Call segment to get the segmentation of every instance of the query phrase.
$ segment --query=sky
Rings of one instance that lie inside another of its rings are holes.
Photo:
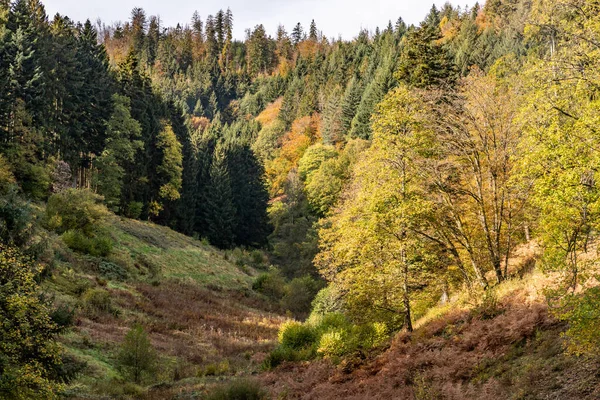
[[[183,0],[42,0],[51,19],[57,12],[67,16],[76,21],[84,21],[89,18],[93,23],[99,18],[108,25],[114,22],[128,20],[132,9],[136,7],[142,7],[148,15],[159,15],[164,26],[174,26],[178,23],[185,24],[189,22],[194,11],[198,11],[204,21],[209,14],[214,14],[220,9],[231,8],[234,18],[234,38],[243,40],[246,28],[252,28],[261,22],[269,34],[274,36],[278,25],[283,24],[289,33],[298,21],[307,30],[313,18],[318,28],[328,38],[336,38],[340,36],[344,39],[353,39],[361,29],[373,30],[378,26],[384,29],[390,19],[394,23],[400,16],[409,24],[416,24],[422,21],[434,2],[439,8],[447,1],[427,0],[269,0],[254,0],[250,2],[242,0],[199,0],[195,1]],[[452,5],[471,6],[476,2],[471,0],[451,0]]]

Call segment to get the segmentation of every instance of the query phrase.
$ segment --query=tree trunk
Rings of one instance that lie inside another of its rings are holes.
[[[402,257],[404,273],[404,277],[403,288],[404,292],[403,297],[403,302],[405,310],[404,317],[404,322],[407,332],[413,332],[413,328],[412,324],[410,299],[409,295],[408,274],[408,264],[406,263],[406,259],[405,254],[403,249],[402,253]]]

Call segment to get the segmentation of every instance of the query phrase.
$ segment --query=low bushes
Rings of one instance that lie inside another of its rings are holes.
[[[76,230],[71,230],[64,233],[62,237],[63,242],[71,249],[77,252],[97,257],[105,257],[112,251],[112,241],[108,235],[100,234],[95,234],[92,236],[86,236],[83,232]]]
[[[316,295],[323,286],[322,282],[316,280],[310,276],[306,276],[295,278],[288,282],[286,280],[278,269],[273,267],[267,272],[261,273],[255,280],[252,287],[255,291],[259,292],[272,299],[278,301],[282,308],[290,312],[297,318],[306,317],[310,311],[312,302]]]
[[[246,380],[239,380],[220,387],[216,389],[205,398],[208,400],[258,400],[267,399],[267,394],[260,386],[257,382]]]
[[[118,310],[113,307],[110,295],[106,290],[100,289],[89,289],[82,295],[83,307],[88,317],[93,318],[97,318],[102,315],[109,315],[118,316]]]
[[[95,194],[88,190],[69,189],[52,195],[49,199],[46,208],[45,223],[48,228],[61,235],[65,244],[74,251],[98,257],[106,257],[112,249],[112,241],[109,234],[102,228],[104,220],[110,214],[102,202],[102,197]]]
[[[305,323],[291,321],[283,325],[280,330],[278,336],[279,345],[268,355],[263,364],[263,369],[271,369],[285,361],[299,361],[312,359],[319,356],[334,359],[360,352],[366,352],[383,344],[389,336],[388,328],[382,323],[372,323],[357,325],[351,323],[344,315],[337,313],[332,313],[324,316],[312,317]]]

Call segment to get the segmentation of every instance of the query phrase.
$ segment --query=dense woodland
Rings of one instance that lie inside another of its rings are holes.
[[[232,37],[234,14],[229,8],[204,17],[196,12],[188,23],[170,27],[136,7],[125,24],[81,23],[62,15],[47,16],[40,0],[0,0],[0,235],[2,242],[0,281],[4,287],[15,279],[23,281],[11,289],[24,295],[43,335],[56,333],[33,293],[39,271],[23,272],[14,266],[45,260],[44,240],[35,234],[39,225],[62,236],[71,249],[103,258],[110,250],[107,233],[90,222],[101,207],[123,217],[153,221],[226,250],[236,247],[263,249],[273,267],[258,279],[254,288],[277,301],[284,295],[277,288],[291,281],[300,299],[288,308],[297,316],[308,316],[313,296],[313,315],[341,314],[354,326],[370,326],[379,336],[413,328],[413,322],[436,304],[465,289],[482,294],[517,273],[509,269],[509,260],[516,248],[535,241],[542,248],[539,267],[562,278],[547,296],[569,325],[570,350],[582,354],[596,354],[600,347],[597,279],[597,236],[600,226],[600,100],[600,2],[596,0],[489,0],[472,8],[433,7],[421,24],[408,26],[401,18],[373,31],[359,31],[353,40],[326,38],[313,20],[309,26],[280,27],[272,38],[261,24],[247,30],[243,42]],[[48,391],[59,375],[57,356],[39,337],[37,347],[24,359],[13,346],[11,356],[0,359],[0,393],[7,393],[23,364],[34,371],[28,387]],[[323,353],[343,354],[336,343],[350,338],[331,335]],[[14,338],[2,327],[0,341],[3,350]],[[67,217],[74,204],[86,204],[80,216]],[[46,207],[45,217],[32,217],[31,207]],[[0,306],[5,313],[5,293],[2,288]]]

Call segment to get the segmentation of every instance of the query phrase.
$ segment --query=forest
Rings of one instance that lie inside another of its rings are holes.
[[[262,24],[247,29],[244,40],[233,39],[234,10],[201,10],[177,26],[163,26],[161,19],[135,7],[124,23],[80,22],[60,14],[49,16],[40,0],[0,0],[0,316],[0,397],[8,399],[55,398],[145,398],[149,399],[372,398],[440,399],[483,398],[599,398],[600,378],[583,372],[600,368],[600,257],[597,252],[600,221],[600,0],[490,0],[472,7],[433,6],[420,24],[409,25],[400,17],[373,31],[357,30],[354,39],[326,38],[316,23],[279,26],[273,38]],[[439,365],[459,341],[498,328],[497,339],[481,338],[456,350],[461,355],[482,350],[460,366]],[[384,376],[388,363],[407,375],[387,391],[377,392],[377,380],[354,389],[350,385],[368,376]],[[553,381],[554,374],[567,376],[557,387],[525,385],[530,381]],[[440,354],[417,363],[433,347]],[[413,364],[401,364],[397,354],[404,354]]]

